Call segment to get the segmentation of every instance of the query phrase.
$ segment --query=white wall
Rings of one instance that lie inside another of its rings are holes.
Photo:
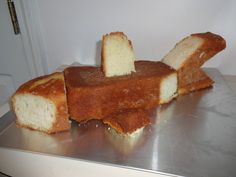
[[[135,49],[136,58],[143,59],[159,60],[180,40],[184,37],[192,33],[210,31],[221,35],[227,40],[227,49],[208,62],[205,66],[217,67],[225,74],[236,74],[236,70],[234,69],[236,54],[234,50],[236,45],[236,23],[234,18],[236,17],[236,1],[230,0],[223,1],[221,0],[180,0],[176,1],[172,0],[101,0],[97,1],[93,0],[38,0],[40,16],[47,51],[49,72],[53,70],[60,65],[64,63],[69,64],[75,61],[85,64],[96,64],[100,59],[99,41],[101,40],[103,34],[115,31],[124,31],[132,41]]]

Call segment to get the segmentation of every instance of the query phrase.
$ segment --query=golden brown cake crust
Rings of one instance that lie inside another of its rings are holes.
[[[205,32],[207,33],[201,33],[193,34],[190,36],[202,38],[204,41],[201,47],[191,56],[183,64],[181,68],[177,70],[178,76],[178,89],[179,87],[178,93],[181,94],[200,89],[206,88],[210,86],[214,83],[200,68],[204,63],[219,52],[226,48],[226,43],[225,41],[221,36],[214,34],[210,32]]]
[[[152,112],[153,111],[141,109],[133,109],[131,110],[127,110],[119,112],[112,114],[105,118],[103,120],[104,123],[109,125],[119,133],[124,134],[128,134],[132,133],[138,129],[144,127],[149,124],[151,123],[150,117]]]
[[[141,61],[136,61],[135,64],[136,72],[126,76],[108,77],[110,78],[105,77],[100,67],[72,67],[68,68],[64,71],[67,90],[69,112],[72,118],[78,122],[85,121],[92,119],[102,119],[110,114],[121,110],[128,109],[143,108],[147,109],[159,105],[159,101],[160,94],[159,87],[161,79],[176,72],[176,71],[165,64],[161,62]]]
[[[11,102],[12,100],[12,106],[13,110],[15,110],[14,103],[14,96],[22,94],[31,94],[36,96],[40,96],[46,99],[48,99],[54,103],[56,107],[56,120],[52,127],[53,128],[46,132],[49,133],[56,133],[54,132],[69,130],[70,128],[68,109],[66,100],[65,85],[63,73],[57,72],[49,75],[41,76],[37,78],[31,80],[20,86],[12,97]],[[17,122],[18,126],[26,127],[32,129],[34,129],[31,127],[27,127],[29,126],[22,125]]]
[[[184,77],[188,77],[188,76],[192,78],[191,82],[187,84],[181,85],[179,86],[178,91],[179,94],[186,94],[190,92],[195,91],[206,88],[211,87],[214,83],[214,82],[201,68],[198,70],[194,72],[196,73],[190,74]],[[191,79],[187,79],[185,80],[189,80]]]

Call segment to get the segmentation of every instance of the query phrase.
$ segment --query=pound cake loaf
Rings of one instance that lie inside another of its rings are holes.
[[[69,113],[73,119],[79,122],[83,121],[87,121],[91,119],[101,119],[111,114],[122,110],[140,108],[148,109],[170,101],[176,96],[177,88],[177,75],[175,70],[170,68],[169,66],[161,62],[143,61],[136,61],[135,64],[136,72],[134,72],[129,75],[113,77],[105,77],[101,67],[70,67],[64,70],[65,79],[66,81],[68,104]]]
[[[19,126],[25,127],[41,131],[48,133],[53,133],[68,130],[70,129],[69,117],[67,103],[65,89],[65,83],[63,73],[57,72],[52,74],[39,77],[29,81],[19,87],[15,94],[13,95],[11,100],[12,102],[12,107],[17,117],[16,121]]]
[[[134,66],[135,57],[132,44],[131,42],[123,32],[112,32],[112,33],[104,35],[102,40],[102,44],[101,61],[103,71],[106,77],[118,76],[123,75],[131,74],[131,72],[135,72],[135,64]]]
[[[201,33],[193,34],[185,38],[178,43],[176,45],[162,60],[162,62],[168,65],[177,70],[178,76],[178,94],[183,94],[211,86],[214,83],[200,67],[208,60],[226,47],[226,43],[224,39],[220,36],[216,34],[209,32]]]

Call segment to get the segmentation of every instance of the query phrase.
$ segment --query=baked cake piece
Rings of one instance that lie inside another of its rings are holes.
[[[127,155],[128,155],[136,150],[145,143],[147,139],[143,134],[145,126],[148,126],[152,121],[156,112],[156,108],[152,108],[154,109],[143,110],[145,109],[135,109],[122,111],[118,113],[115,113],[103,119],[104,123],[109,125],[105,132],[106,137],[111,144],[115,150],[122,154]]]
[[[135,64],[134,66],[135,57],[131,41],[129,40],[128,39],[126,35],[122,32],[112,32],[112,33],[104,35],[102,41],[102,47],[101,60],[102,68],[104,72],[106,77],[117,76],[131,74],[131,72],[135,72]]]
[[[52,74],[36,78],[27,82],[18,88],[16,92],[12,97],[11,102],[12,100],[12,107],[17,117],[16,121],[19,126],[26,127],[32,129],[39,130],[48,133],[53,133],[61,131],[70,130],[70,125],[67,104],[65,89],[65,85],[63,73],[57,72]]]
[[[105,77],[101,67],[70,67],[64,70],[67,90],[68,106],[70,117],[78,122],[87,121],[91,119],[101,119],[111,114],[122,110],[140,108],[148,109],[170,101],[176,96],[177,88],[177,75],[175,70],[170,68],[169,66],[161,62],[143,61],[136,61],[135,64],[136,72],[134,72],[129,75],[113,77]]]
[[[168,65],[177,70],[178,76],[178,94],[182,94],[208,87],[214,83],[200,67],[208,60],[226,47],[226,43],[224,39],[220,36],[216,34],[209,32],[201,33],[193,34],[185,38],[178,43],[176,45],[162,60],[162,62]]]
[[[184,75],[179,74],[179,77],[182,79],[179,79],[179,84],[178,93],[181,94],[186,94],[190,92],[206,88],[211,87],[214,83],[214,81],[206,74],[202,68],[197,69],[199,70],[194,70],[194,72],[189,72],[188,74]]]
[[[151,122],[150,118],[151,114],[150,110],[138,109],[131,109],[133,110],[128,110],[117,112],[112,114],[107,117],[103,118],[102,122],[103,121],[106,125],[107,124],[114,129],[119,133],[125,135],[132,135],[132,134],[140,129],[144,128],[146,126],[151,123]]]

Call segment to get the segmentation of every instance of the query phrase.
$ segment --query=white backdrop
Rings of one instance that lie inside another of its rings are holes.
[[[99,41],[101,40],[103,34],[115,31],[124,31],[132,41],[137,59],[159,60],[181,39],[192,33],[210,31],[221,35],[227,40],[227,48],[204,65],[206,66],[219,68],[222,73],[236,75],[235,65],[236,65],[236,7],[236,1],[232,0],[179,0],[177,1],[171,0],[75,0],[38,0],[39,11],[42,29],[46,47],[46,54],[48,58],[48,67],[50,72],[62,64],[69,64],[75,61],[85,64],[98,64],[100,59]]]

